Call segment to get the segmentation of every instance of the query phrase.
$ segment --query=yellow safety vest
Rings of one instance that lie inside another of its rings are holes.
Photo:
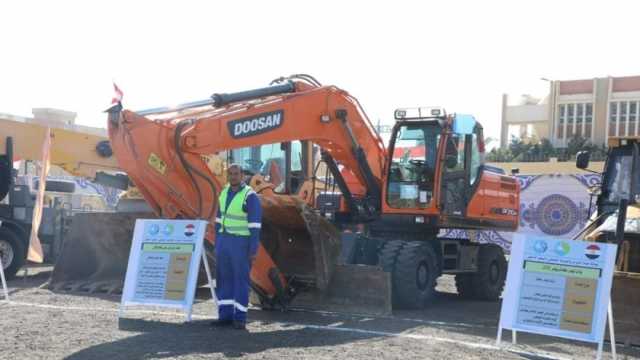
[[[221,216],[220,220],[220,233],[225,232],[235,235],[244,236],[249,236],[250,234],[248,223],[247,213],[242,209],[247,195],[251,190],[250,186],[245,186],[237,192],[226,209],[227,198],[230,187],[228,184],[219,195],[219,203]]]

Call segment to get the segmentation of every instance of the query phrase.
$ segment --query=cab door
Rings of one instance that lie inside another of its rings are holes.
[[[443,160],[440,204],[443,214],[451,216],[467,216],[470,201],[477,190],[482,176],[482,163],[479,140],[482,135],[480,130],[476,127],[473,133],[469,134],[462,134],[452,133],[448,135],[444,145],[444,150],[445,154]]]
[[[453,133],[448,135],[443,145],[444,149],[443,167],[442,169],[440,207],[443,214],[451,216],[465,216],[469,190],[468,181],[468,168],[466,165],[468,158],[466,155],[467,149],[467,136]]]

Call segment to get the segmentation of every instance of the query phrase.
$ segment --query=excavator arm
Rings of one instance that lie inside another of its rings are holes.
[[[232,94],[216,94],[210,102],[199,102],[177,109],[159,109],[146,114],[125,110],[118,104],[109,109],[109,136],[119,164],[138,186],[140,191],[157,214],[166,218],[198,218],[215,222],[218,194],[224,185],[215,178],[202,160],[202,156],[236,148],[300,140],[310,141],[321,147],[323,156],[338,183],[355,221],[365,221],[378,215],[380,210],[380,196],[386,157],[384,144],[355,98],[335,86],[322,86],[304,81],[288,81],[282,85]],[[327,286],[340,249],[339,236],[333,226],[317,215],[296,196],[278,195],[264,187],[267,191],[260,192],[264,211],[262,242],[251,275],[253,288],[265,299],[276,299],[281,302],[290,290],[287,281],[293,277],[303,278],[310,277],[314,286],[321,289]],[[340,180],[345,171],[349,171],[360,187],[366,189],[364,196],[353,195],[347,183]],[[314,259],[308,259],[296,252],[303,247],[282,250],[288,239],[288,243],[305,243],[307,248],[313,247]],[[306,260],[314,264],[313,276],[309,271],[301,270]],[[206,236],[209,242],[214,243],[214,234],[211,226]],[[291,220],[302,217],[302,221]]]

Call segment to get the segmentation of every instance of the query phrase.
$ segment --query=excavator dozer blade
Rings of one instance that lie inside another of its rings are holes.
[[[355,265],[343,264],[341,260],[342,244],[342,235],[336,227],[297,197],[282,195],[261,196],[263,215],[261,242],[280,270],[296,289],[297,293],[290,306],[296,308],[375,315],[391,314],[391,288],[389,275],[377,266]]]
[[[121,293],[126,272],[134,227],[137,218],[155,218],[154,213],[117,212],[115,213],[77,213],[73,218],[69,235],[65,238],[62,250],[57,259],[49,284],[50,288],[57,291],[75,291]]]

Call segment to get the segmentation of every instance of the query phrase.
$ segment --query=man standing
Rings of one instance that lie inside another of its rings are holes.
[[[241,167],[235,163],[228,167],[227,173],[229,184],[221,191],[219,198],[218,211],[216,217],[216,276],[217,280],[216,295],[218,299],[219,313],[218,320],[213,322],[212,326],[227,326],[232,325],[234,329],[244,330],[246,326],[246,317],[250,287],[249,282],[250,269],[257,252],[261,225],[261,206],[257,194],[247,185],[243,183],[243,176]]]

